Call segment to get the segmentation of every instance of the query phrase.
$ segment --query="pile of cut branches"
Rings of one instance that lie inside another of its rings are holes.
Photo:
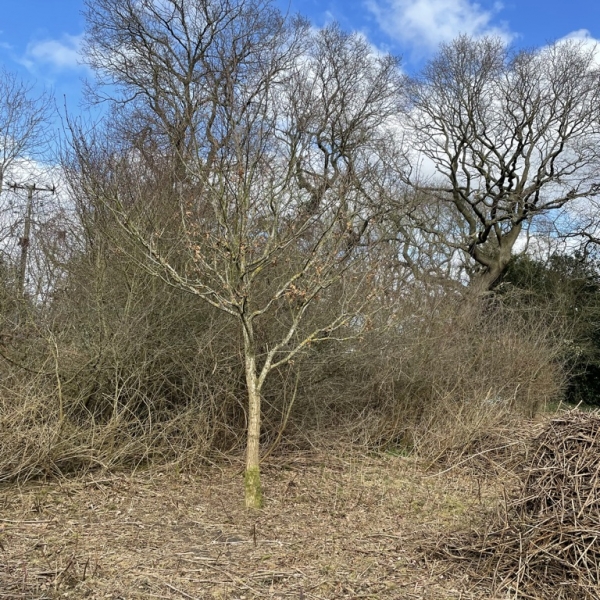
[[[517,598],[600,600],[600,413],[583,413],[573,409],[551,420],[540,434],[533,439],[532,458],[522,477],[523,484],[515,498],[506,502],[492,526],[485,533],[478,532],[446,541],[438,551],[455,559],[472,561],[478,576],[492,580],[495,591]]]

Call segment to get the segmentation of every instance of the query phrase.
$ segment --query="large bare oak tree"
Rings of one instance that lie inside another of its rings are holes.
[[[477,285],[489,289],[507,267],[518,238],[526,230],[534,227],[540,216],[555,212],[577,198],[594,198],[600,191],[600,75],[595,49],[574,40],[563,40],[538,49],[513,52],[499,38],[474,39],[462,36],[442,47],[410,86],[409,123],[413,133],[411,140],[414,149],[434,165],[437,176],[427,183],[411,181],[420,191],[448,204],[454,215],[455,230],[444,231],[430,224],[433,234],[444,243],[458,249],[478,265]]]

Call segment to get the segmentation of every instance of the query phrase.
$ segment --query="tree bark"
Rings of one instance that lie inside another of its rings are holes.
[[[503,274],[511,261],[513,254],[513,249],[523,227],[522,222],[514,225],[507,233],[498,237],[498,247],[496,251],[493,255],[486,255],[483,250],[476,246],[472,254],[473,258],[480,264],[485,266],[485,270],[475,280],[472,285],[473,288],[482,293],[486,293],[492,289]]]
[[[248,397],[248,413],[245,481],[245,502],[247,508],[260,509],[263,504],[262,488],[260,477],[260,439],[261,417],[261,400],[260,389],[258,381],[254,343],[251,326],[249,323],[244,323],[244,335],[245,369]]]

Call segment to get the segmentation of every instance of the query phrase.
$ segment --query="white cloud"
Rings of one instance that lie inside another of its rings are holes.
[[[25,55],[21,62],[31,70],[42,67],[50,67],[56,70],[68,70],[80,68],[80,49],[82,36],[74,36],[66,34],[59,40],[49,39],[29,43],[27,47]]]
[[[440,43],[452,41],[461,33],[476,37],[484,35],[497,35],[508,41],[513,37],[505,26],[492,25],[493,18],[502,6],[496,2],[493,10],[486,10],[480,5],[469,0],[367,0],[367,6],[375,16],[382,30],[399,42],[411,44],[417,54],[424,55],[436,50]]]
[[[600,40],[594,38],[588,29],[580,29],[569,33],[564,37],[559,39],[558,42],[562,42],[575,41],[580,43],[583,49],[593,53],[595,65],[600,67]]]
[[[580,29],[569,33],[561,39],[573,39],[584,40],[593,39],[589,30],[585,29]]]

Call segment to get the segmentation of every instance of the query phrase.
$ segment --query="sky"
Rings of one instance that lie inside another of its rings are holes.
[[[346,31],[361,31],[377,49],[401,56],[404,69],[409,73],[415,72],[433,55],[440,44],[462,33],[478,36],[488,34],[499,35],[518,47],[536,47],[567,36],[585,37],[592,40],[600,38],[600,2],[594,0],[507,0],[500,2],[489,0],[316,0],[276,0],[282,10],[305,15],[317,28],[337,20]],[[0,65],[12,72],[17,72],[37,90],[48,89],[54,92],[59,109],[66,105],[71,114],[80,112],[83,100],[82,81],[93,76],[82,63],[78,52],[85,26],[83,0],[0,0]]]

